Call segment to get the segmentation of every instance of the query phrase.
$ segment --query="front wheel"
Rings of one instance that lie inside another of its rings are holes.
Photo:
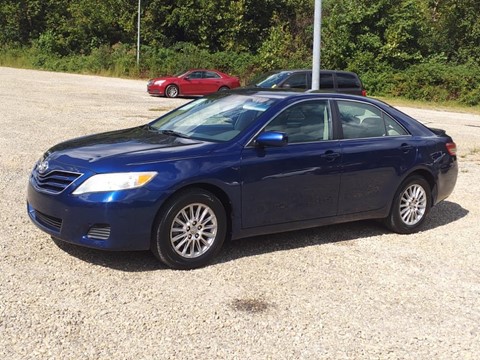
[[[168,85],[165,90],[165,93],[166,97],[171,98],[176,98],[179,94],[179,88],[175,85]]]
[[[399,188],[395,196],[390,214],[385,220],[386,226],[396,233],[407,234],[415,232],[425,220],[428,213],[431,207],[431,191],[430,186],[424,178],[418,175],[414,175],[406,179]]]
[[[221,86],[218,90],[218,92],[226,91],[229,90],[229,87],[225,86]]]
[[[199,189],[191,189],[178,194],[168,202],[160,212],[156,221],[152,238],[151,250],[158,259],[168,266],[175,269],[194,269],[205,265],[210,262],[220,249],[225,239],[227,226],[225,210],[220,200],[212,193]]]

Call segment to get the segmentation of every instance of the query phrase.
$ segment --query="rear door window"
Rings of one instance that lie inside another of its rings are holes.
[[[337,101],[344,138],[349,139],[378,137],[387,136],[387,131],[382,111],[375,107],[369,104],[359,102],[347,101]]]
[[[333,74],[331,73],[321,73],[320,76],[320,89],[334,89],[334,85]]]

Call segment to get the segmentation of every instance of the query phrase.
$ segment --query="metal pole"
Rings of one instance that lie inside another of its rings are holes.
[[[139,0],[138,3],[138,11],[137,30],[137,60],[136,58],[137,67],[139,66],[140,54],[140,22],[141,4],[141,0]]]
[[[321,0],[315,0],[314,21],[314,29],[313,50],[312,73],[312,90],[319,90],[320,84],[320,75],[321,43],[321,8],[322,4]]]

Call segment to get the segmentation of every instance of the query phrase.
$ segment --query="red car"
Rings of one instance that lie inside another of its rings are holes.
[[[178,96],[204,95],[216,92],[235,88],[240,86],[239,79],[215,70],[194,69],[172,76],[155,78],[148,81],[147,90],[150,95],[157,96],[165,96],[170,98],[174,98]]]

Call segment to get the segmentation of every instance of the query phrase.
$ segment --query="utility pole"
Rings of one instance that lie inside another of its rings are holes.
[[[137,67],[139,67],[140,55],[140,21],[141,15],[140,17],[141,11],[141,0],[139,0],[138,3],[138,11],[137,30],[137,60],[136,58]]]
[[[320,74],[321,44],[321,8],[322,4],[321,0],[315,0],[314,21],[314,30],[313,49],[312,72],[312,90],[319,90],[320,86]]]

